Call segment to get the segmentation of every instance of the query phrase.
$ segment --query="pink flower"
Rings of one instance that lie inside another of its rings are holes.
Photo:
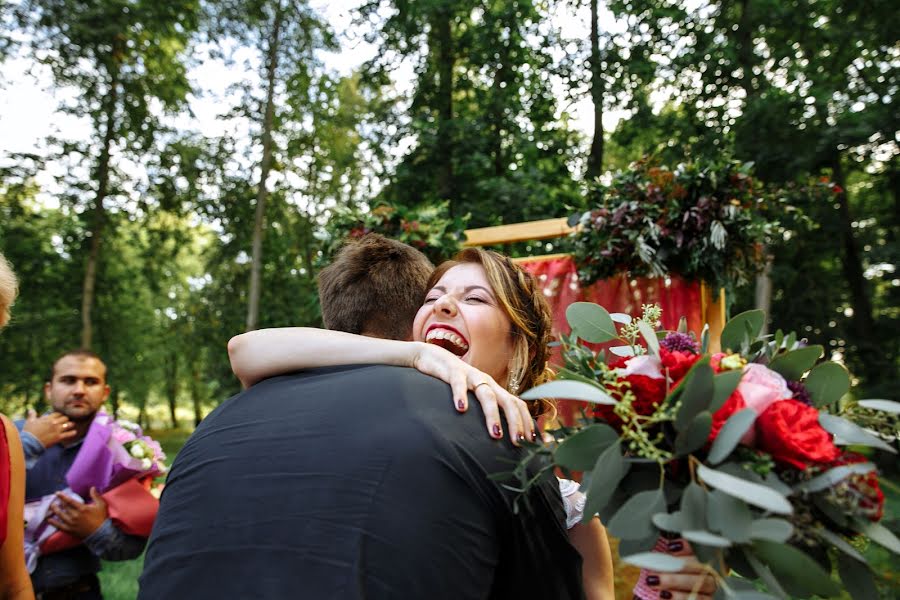
[[[118,427],[114,427],[112,433],[112,439],[119,444],[124,444],[136,440],[137,438],[134,433],[122,428]]]
[[[633,375],[640,375],[648,377],[652,379],[663,379],[662,366],[660,359],[656,357],[648,355],[640,355],[628,359],[625,368],[620,370],[620,376],[624,378]]]
[[[779,400],[792,398],[792,394],[787,383],[781,375],[760,364],[750,363],[745,366],[741,380],[737,388],[740,392],[747,406],[754,409],[758,414],[762,414],[771,404]]]

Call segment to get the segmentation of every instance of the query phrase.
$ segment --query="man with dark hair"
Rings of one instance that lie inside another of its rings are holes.
[[[298,374],[271,378],[226,401],[202,422],[179,454],[171,470],[146,555],[139,598],[288,598],[393,599],[582,598],[579,556],[568,542],[557,482],[550,475],[531,488],[514,511],[515,495],[488,476],[506,470],[522,455],[508,440],[493,440],[485,433],[479,404],[462,414],[453,411],[449,386],[408,368],[368,365],[309,370]],[[337,324],[385,337],[384,323],[402,321],[391,336],[405,339],[409,334],[411,315],[395,314],[396,304],[371,290],[368,277],[403,291],[421,300],[425,283],[415,284],[422,257],[383,238],[368,238],[345,249],[321,279],[323,311],[330,326]],[[336,313],[329,302],[342,302],[351,297]]]
[[[345,244],[330,264],[319,273],[319,296],[324,326],[328,329],[389,339],[405,340],[410,338],[413,320],[423,301],[426,285],[434,267],[423,254],[403,243],[375,234],[369,234],[358,240]]]
[[[83,440],[95,416],[109,395],[110,389],[106,382],[107,368],[99,356],[89,350],[79,349],[63,353],[53,364],[49,379],[44,386],[45,396],[53,411],[39,417],[31,410],[26,421],[18,421],[26,462],[26,499],[36,499],[67,488],[65,476],[80,451]],[[82,544],[70,549],[41,556],[31,578],[36,592],[44,600],[61,598],[84,600],[102,598],[96,573],[100,570],[100,560],[126,560],[137,558],[143,550],[146,539],[122,533],[110,520],[106,504],[96,491],[91,489],[92,501],[83,503],[66,496],[52,506],[52,525],[83,540]]]

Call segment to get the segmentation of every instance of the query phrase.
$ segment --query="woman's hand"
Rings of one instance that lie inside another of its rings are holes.
[[[417,343],[418,349],[412,365],[422,373],[438,378],[451,386],[454,404],[459,412],[465,412],[468,407],[467,391],[473,391],[483,410],[488,431],[493,438],[500,439],[503,435],[499,412],[499,407],[503,408],[510,434],[510,438],[516,446],[523,441],[535,439],[535,426],[526,403],[506,390],[488,375],[466,363],[450,352],[433,344]]]

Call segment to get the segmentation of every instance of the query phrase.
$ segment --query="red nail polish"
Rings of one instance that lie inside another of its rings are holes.
[[[671,592],[667,591],[668,590],[664,590],[660,592],[660,598],[664,600],[669,600],[673,597]]]
[[[458,409],[460,410],[464,410],[465,408],[465,403],[463,400],[459,400],[457,404]]]
[[[498,438],[502,437],[502,430],[500,425],[496,423],[493,426],[492,430],[493,434],[494,437]]]
[[[668,550],[671,552],[679,552],[683,550],[685,545],[680,541],[673,541],[668,543]]]
[[[655,586],[659,585],[660,581],[658,576],[654,575],[648,575],[646,578],[646,584],[649,586]]]
[[[526,438],[525,437],[523,433],[519,432],[517,435],[517,439],[520,443],[525,441]]]

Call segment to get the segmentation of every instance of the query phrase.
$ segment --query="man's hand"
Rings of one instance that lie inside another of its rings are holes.
[[[87,504],[78,501],[60,492],[56,493],[57,501],[50,506],[50,510],[54,513],[54,517],[48,520],[50,524],[61,530],[83,539],[95,532],[108,517],[108,510],[107,505],[95,488],[91,487],[90,493],[93,503]]]
[[[46,449],[58,443],[69,439],[77,435],[74,425],[65,415],[58,413],[52,413],[38,417],[33,409],[29,410],[27,418],[23,427],[23,431],[27,432],[34,436]]]

